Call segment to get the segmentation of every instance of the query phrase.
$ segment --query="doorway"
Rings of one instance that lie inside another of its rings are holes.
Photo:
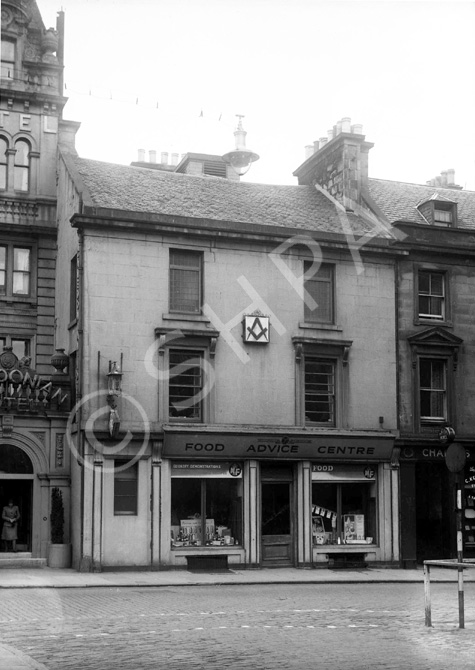
[[[32,528],[31,524],[32,510],[32,495],[33,483],[32,479],[4,479],[0,477],[0,510],[6,505],[11,498],[19,508],[20,518],[18,525],[18,530],[17,551],[31,551],[31,542]],[[1,546],[2,552],[5,547]]]
[[[449,473],[444,463],[422,462],[416,464],[416,528],[417,562],[421,564],[424,560],[437,559],[446,559],[455,556],[455,547],[451,539],[453,523],[453,504],[449,479]]]
[[[279,468],[264,466],[261,471],[261,531],[262,563],[263,567],[280,567],[293,565],[293,539],[292,496],[292,470],[287,466]]]

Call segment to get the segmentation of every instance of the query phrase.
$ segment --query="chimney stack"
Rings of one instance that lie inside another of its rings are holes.
[[[342,117],[333,127],[327,131],[327,136],[314,143],[314,151],[298,169],[293,173],[298,179],[298,183],[302,185],[313,185],[317,184],[325,189],[347,209],[352,210],[362,202],[362,192],[368,188],[368,154],[373,144],[365,141],[362,124],[351,125],[351,117]]]

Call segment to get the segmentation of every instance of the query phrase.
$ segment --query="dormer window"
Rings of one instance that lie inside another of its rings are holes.
[[[438,201],[434,201],[434,225],[448,226],[448,227],[453,225],[455,217],[455,207],[456,207],[454,203]]]
[[[449,200],[441,196],[436,192],[432,197],[420,203],[417,208],[427,224],[444,227],[454,227],[457,223],[457,203]]]

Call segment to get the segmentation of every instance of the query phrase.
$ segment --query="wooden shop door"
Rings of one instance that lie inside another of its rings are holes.
[[[292,482],[288,481],[262,481],[261,490],[261,513],[262,563],[263,567],[280,567],[293,565],[293,546],[291,510]]]

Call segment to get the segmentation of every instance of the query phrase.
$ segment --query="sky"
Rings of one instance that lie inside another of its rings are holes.
[[[237,115],[242,113],[248,148],[260,155],[242,181],[281,184],[297,184],[293,172],[305,159],[305,146],[319,139],[344,116],[363,126],[363,133],[374,146],[369,155],[369,177],[424,184],[447,168],[455,168],[455,181],[466,189],[475,190],[475,2],[411,0],[37,0],[46,28],[56,25],[57,11],[65,11],[65,95],[69,98],[63,117],[82,122],[75,146],[82,157],[124,164],[137,160],[138,150],[175,153],[198,152],[223,154],[233,149]]]

